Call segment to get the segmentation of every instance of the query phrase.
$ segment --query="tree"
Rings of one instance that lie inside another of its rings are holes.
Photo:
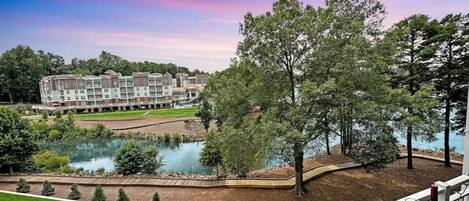
[[[30,190],[30,186],[26,181],[26,180],[22,178],[21,177],[17,183],[17,186],[16,191],[20,193],[28,193]]]
[[[125,193],[124,189],[120,188],[119,187],[118,194],[118,199],[117,197],[116,201],[128,201],[130,200],[126,193]]]
[[[466,94],[467,88],[467,79],[469,76],[469,72],[463,64],[464,63],[463,59],[469,55],[466,51],[469,47],[468,43],[469,39],[469,30],[467,27],[467,23],[469,23],[469,16],[460,14],[455,15],[451,14],[443,18],[439,23],[437,34],[432,39],[437,46],[436,61],[432,69],[434,73],[433,78],[436,86],[436,90],[440,99],[441,107],[444,111],[444,139],[445,161],[445,166],[450,167],[450,153],[449,140],[450,130],[456,128],[461,127],[461,125],[452,126],[451,116],[454,110],[460,109],[454,105],[457,103],[466,101],[465,96],[460,94]]]
[[[78,186],[75,184],[73,184],[70,189],[70,193],[67,195],[67,199],[74,200],[79,200],[81,198],[81,194],[79,190],[78,191]]]
[[[12,109],[4,107],[0,107],[0,171],[3,172],[9,171],[12,174],[15,170],[19,170],[26,162],[29,158],[37,149],[37,145],[33,141],[31,130],[28,121],[20,116],[18,112]]]
[[[207,99],[202,99],[202,100],[199,106],[199,111],[194,115],[200,118],[206,132],[208,132],[208,130],[210,127],[210,121],[214,118],[212,117],[211,106]]]
[[[384,63],[376,44],[379,40],[383,6],[377,1],[372,0],[354,1],[337,0],[329,1],[326,8],[315,9],[310,6],[303,7],[297,0],[280,0],[274,3],[273,11],[257,16],[247,13],[240,30],[244,38],[238,47],[239,59],[248,66],[249,72],[254,76],[254,80],[250,81],[251,75],[244,79],[250,82],[246,100],[251,110],[250,115],[258,117],[260,123],[258,129],[263,131],[264,144],[271,142],[273,144],[265,146],[284,156],[291,157],[282,157],[295,167],[295,191],[299,197],[304,196],[303,181],[303,164],[304,150],[308,143],[319,138],[325,133],[320,130],[331,132],[335,126],[344,140],[343,153],[351,153],[359,124],[352,123],[358,120],[373,127],[371,115],[359,119],[361,111],[368,112],[365,103],[373,103],[375,112],[385,110],[376,100],[371,100],[376,93],[386,88],[381,75]],[[335,121],[342,121],[333,125],[326,122],[335,120],[328,117],[332,109],[321,110],[319,104],[308,104],[313,96],[307,93],[322,94],[321,102],[325,103],[329,100],[339,100],[332,105],[337,115]],[[343,60],[326,57],[322,66],[328,66],[335,75],[325,79],[318,76],[317,61],[326,53],[338,52],[338,58]],[[317,93],[317,89],[329,89],[322,85],[329,85],[333,90]],[[328,97],[334,91],[338,92],[338,97]],[[215,108],[227,107],[215,102]],[[321,49],[324,44],[331,49]],[[372,129],[367,128],[363,133],[368,133]],[[234,96],[229,94],[227,99]]]
[[[156,192],[153,194],[152,201],[160,201],[159,193],[157,192]]]
[[[143,162],[141,166],[141,172],[145,174],[155,174],[158,170],[163,164],[162,162],[162,158],[159,153],[159,151],[156,146],[152,145],[143,149],[142,154],[143,158]]]
[[[94,193],[92,199],[92,201],[105,201],[106,199],[106,197],[102,188],[100,185],[97,185]]]
[[[48,180],[45,180],[41,189],[41,195],[46,196],[48,196],[54,194],[55,189]]]
[[[144,148],[142,146],[131,140],[123,143],[117,152],[114,161],[116,169],[119,174],[128,175],[135,174],[139,172],[147,174],[154,174],[162,165],[162,159],[157,148],[155,146],[151,146]]]
[[[438,119],[435,111],[437,102],[434,95],[434,89],[431,83],[430,66],[431,60],[435,54],[431,41],[432,36],[435,34],[436,21],[430,22],[428,17],[424,15],[414,15],[395,24],[387,34],[387,38],[392,41],[396,46],[396,53],[393,58],[396,60],[396,66],[390,68],[389,73],[393,87],[402,91],[399,93],[400,101],[396,104],[400,105],[401,109],[396,119],[397,127],[405,129],[407,133],[407,168],[413,169],[412,156],[412,138],[416,135],[428,140],[432,140],[437,129],[436,124]]]
[[[218,141],[216,133],[212,131],[210,131],[205,137],[204,142],[204,146],[201,152],[200,151],[200,156],[199,160],[203,165],[210,166],[215,166],[216,168],[216,173],[218,177],[218,166],[222,164],[222,158],[221,154],[219,141]]]

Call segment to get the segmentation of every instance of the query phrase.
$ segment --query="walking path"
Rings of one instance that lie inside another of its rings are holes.
[[[236,187],[259,188],[292,188],[295,184],[295,179],[293,176],[285,178],[263,178],[241,179],[185,179],[167,178],[135,177],[90,177],[68,176],[51,176],[29,175],[2,175],[0,178],[0,183],[16,183],[20,178],[24,178],[28,183],[42,183],[46,180],[54,184],[69,184],[89,185],[93,186],[99,184],[105,186],[147,186],[170,187],[189,187],[202,188],[225,187]],[[314,167],[303,172],[304,181],[308,181],[332,172],[354,168],[361,167],[361,164],[350,161],[347,162],[325,165]],[[435,157],[417,154],[413,154],[413,158],[419,158],[437,161],[444,161],[443,159]],[[463,163],[459,161],[452,161],[450,162],[459,166]],[[401,158],[406,157],[406,154],[401,154]]]
[[[111,128],[111,130],[117,131],[126,130],[142,128],[157,125],[166,124],[170,123],[181,122],[193,120],[198,120],[198,118],[180,118],[178,119],[171,120],[165,121],[160,121],[152,123],[145,124],[136,126],[123,127],[115,128]]]
[[[19,176],[0,176],[0,183],[16,183],[21,177],[30,183],[42,183],[46,180],[54,184],[68,184],[91,185],[93,186],[99,184],[103,186],[148,186],[171,187],[192,187],[201,188],[224,187],[238,187],[261,188],[292,188],[295,183],[295,177],[265,179],[261,178],[255,179],[212,179],[208,180],[196,179],[182,179],[160,178],[119,177],[89,177],[67,176],[49,176],[29,175]],[[359,167],[362,165],[352,162],[343,163],[320,166],[307,170],[303,173],[304,181],[308,181],[328,173],[341,170]]]

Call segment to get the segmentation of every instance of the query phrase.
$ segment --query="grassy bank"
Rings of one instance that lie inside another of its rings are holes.
[[[190,107],[188,108],[173,108],[169,109],[147,110],[132,111],[122,112],[107,112],[103,113],[83,114],[79,114],[75,115],[75,120],[104,120],[104,119],[108,120],[117,119],[115,120],[122,119],[139,119],[147,117],[154,117],[177,118],[187,118],[194,117],[194,114],[198,111],[198,107]]]
[[[0,192],[0,200],[3,201],[53,201],[50,199],[46,199],[33,197],[23,196],[19,195],[11,194]]]

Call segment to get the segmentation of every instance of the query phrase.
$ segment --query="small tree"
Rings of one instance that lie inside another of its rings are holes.
[[[352,158],[357,162],[361,163],[368,172],[378,170],[384,168],[386,164],[393,162],[398,158],[400,152],[397,143],[397,139],[391,134],[384,134],[370,139],[364,139],[362,143],[357,144],[355,148],[352,152]]]
[[[126,193],[125,192],[122,188],[119,188],[118,193],[118,197],[116,201],[128,201],[130,200]]]
[[[47,120],[49,116],[49,115],[48,111],[43,110],[41,113],[42,117],[42,119]]]
[[[152,145],[152,146],[147,147],[144,149],[142,154],[143,158],[143,162],[141,168],[141,172],[145,174],[152,174],[156,173],[158,169],[162,166],[162,158],[159,154],[159,151],[156,146]]]
[[[204,147],[200,153],[200,157],[199,161],[204,165],[209,166],[215,166],[216,168],[216,173],[218,177],[218,167],[222,162],[222,158],[220,150],[220,146],[216,135],[213,131],[210,131],[205,137],[204,143]]]
[[[73,200],[77,200],[81,198],[81,194],[78,189],[78,186],[75,184],[74,183],[71,187],[70,192],[67,197],[67,199]]]
[[[200,118],[205,130],[206,130],[207,133],[210,126],[210,121],[213,119],[212,114],[211,104],[205,99],[203,99],[199,106],[199,111],[194,115]]]
[[[117,153],[114,160],[116,168],[117,173],[125,175],[135,174],[139,172],[141,169],[141,165],[144,163],[142,154],[143,150],[142,146],[136,143],[135,141],[131,140],[132,141],[128,141],[124,142],[117,152]]]
[[[159,193],[157,192],[156,192],[153,194],[152,201],[160,201]]]
[[[105,201],[106,199],[106,197],[102,188],[100,185],[97,185],[94,193],[92,199],[92,201]]]
[[[45,180],[41,189],[41,195],[46,196],[48,196],[54,194],[55,189],[48,180]]]
[[[17,186],[16,191],[22,193],[28,193],[30,189],[30,185],[27,183],[25,179],[22,178],[21,177],[17,183]]]

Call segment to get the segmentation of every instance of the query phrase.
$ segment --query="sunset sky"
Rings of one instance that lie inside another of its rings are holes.
[[[172,62],[178,65],[196,68],[211,72],[226,68],[229,64],[230,58],[234,57],[237,43],[241,38],[238,32],[240,22],[246,12],[260,13],[271,10],[273,0],[117,0],[0,0],[0,53],[10,49],[19,44],[29,45],[34,49],[40,49],[63,56],[68,64],[73,57],[85,59],[97,57],[102,50],[108,51],[129,60],[136,61]],[[420,13],[427,14],[432,17],[439,18],[449,13],[469,12],[469,0],[382,0],[389,15],[383,24],[387,27],[412,14]],[[323,5],[323,0],[304,0],[304,4]]]

